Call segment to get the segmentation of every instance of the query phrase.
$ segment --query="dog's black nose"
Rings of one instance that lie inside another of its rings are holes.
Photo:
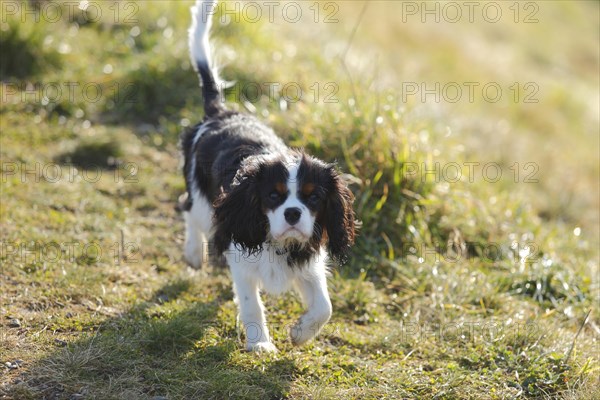
[[[301,214],[301,210],[298,208],[292,207],[294,208],[288,208],[284,211],[284,215],[285,219],[290,225],[294,225],[299,221]]]

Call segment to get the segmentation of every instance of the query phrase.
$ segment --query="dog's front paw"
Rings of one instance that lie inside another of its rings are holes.
[[[274,353],[278,352],[278,351],[274,344],[270,342],[258,342],[256,343],[248,343],[246,347],[247,351],[250,351],[260,353]]]
[[[304,344],[313,338],[316,334],[315,329],[311,329],[300,321],[294,325],[290,330],[290,336],[293,346],[299,346]]]
[[[316,315],[312,315],[306,314],[300,318],[300,319],[290,330],[290,337],[293,345],[298,346],[305,344],[316,336],[327,322],[331,315],[331,307]]]

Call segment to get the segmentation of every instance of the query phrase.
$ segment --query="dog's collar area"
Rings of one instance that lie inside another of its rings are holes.
[[[302,246],[282,246],[278,243],[271,240],[266,241],[267,244],[269,249],[273,249],[277,255],[281,256],[286,255],[291,255],[297,252],[302,250]]]
[[[309,251],[301,247],[287,246],[281,247],[281,245],[275,242],[271,241],[266,241],[270,252],[272,248],[278,257],[285,257],[286,263],[288,267],[303,267],[306,263],[307,260],[303,260],[307,255],[303,253]],[[312,256],[308,256],[309,259]]]
[[[288,248],[279,246],[275,243],[271,241],[267,241],[269,248],[274,249],[276,254],[280,256],[282,256],[287,254],[290,252]]]

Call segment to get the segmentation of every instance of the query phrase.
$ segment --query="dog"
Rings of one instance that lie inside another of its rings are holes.
[[[182,207],[186,226],[184,257],[192,267],[199,268],[208,261],[207,243],[217,256],[224,255],[232,276],[235,299],[245,331],[247,351],[277,352],[267,328],[260,291],[276,295],[295,289],[307,310],[289,331],[293,345],[302,345],[315,337],[331,317],[332,307],[327,288],[328,265],[333,261],[344,262],[355,238],[355,216],[352,206],[354,196],[334,164],[324,162],[300,150],[288,148],[272,129],[251,115],[228,110],[221,100],[223,86],[212,58],[209,40],[211,17],[215,10],[217,0],[198,0],[191,9],[192,23],[188,33],[191,61],[201,81],[205,115],[202,122],[184,132],[181,137],[187,197]]]

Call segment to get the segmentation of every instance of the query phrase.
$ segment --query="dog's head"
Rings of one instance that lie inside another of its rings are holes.
[[[289,248],[315,251],[326,241],[331,256],[339,261],[343,261],[346,253],[354,241],[355,233],[354,213],[352,207],[354,196],[334,166],[302,153],[295,153],[288,157],[263,155],[250,157],[245,159],[229,190],[224,190],[215,202],[215,230],[214,239],[216,250],[220,253],[227,250],[231,241],[250,253],[261,250],[264,242],[270,241],[280,248]]]

